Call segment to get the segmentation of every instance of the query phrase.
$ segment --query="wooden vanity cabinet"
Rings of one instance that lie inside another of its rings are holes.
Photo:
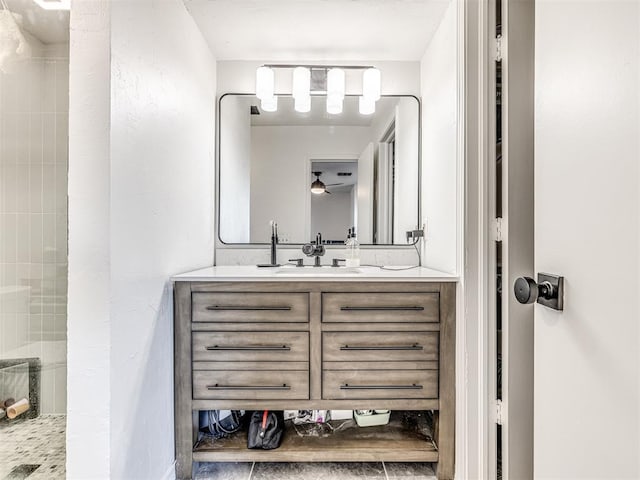
[[[220,282],[178,281],[175,286],[175,411],[177,479],[190,479],[193,461],[411,461],[436,462],[438,479],[452,479],[454,472],[454,437],[455,283],[451,282],[257,281]],[[267,451],[247,449],[245,436],[240,435],[196,448],[199,409],[275,410],[314,409],[347,409],[433,410],[435,421],[434,443],[395,433],[377,438],[364,427],[344,436],[301,438],[294,434],[286,436],[279,449]]]

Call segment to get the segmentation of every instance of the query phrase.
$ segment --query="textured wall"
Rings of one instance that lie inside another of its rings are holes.
[[[215,60],[181,0],[112,2],[111,14],[111,223],[110,228],[111,250],[111,476],[116,479],[159,479],[171,473],[174,456],[173,427],[173,318],[172,288],[168,278],[173,274],[213,264],[213,187],[215,115]]]

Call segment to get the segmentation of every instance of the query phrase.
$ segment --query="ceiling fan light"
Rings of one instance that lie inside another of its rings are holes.
[[[332,95],[327,95],[326,106],[327,113],[334,115],[342,113],[343,109],[343,97],[334,96]]]
[[[261,109],[265,112],[275,112],[277,111],[278,97],[274,95],[274,96],[262,99],[261,100]]]
[[[321,194],[325,192],[326,188],[325,184],[318,179],[316,179],[311,185],[311,192],[314,194]]]
[[[375,111],[375,100],[365,96],[361,96],[359,99],[359,113],[363,115],[372,115]]]
[[[293,96],[296,100],[299,98],[310,97],[310,88],[311,76],[310,69],[305,67],[296,67],[293,71],[292,90]]]
[[[327,95],[335,97],[344,98],[345,94],[345,73],[343,69],[337,68],[332,68],[328,70],[327,77]]]
[[[256,95],[259,99],[264,100],[269,98],[274,97],[274,91],[275,81],[274,72],[270,67],[260,66],[256,71]]]
[[[381,95],[381,74],[379,69],[375,68],[369,68],[364,71],[363,76],[363,96],[375,102],[380,99]]]
[[[303,113],[308,113],[311,109],[311,99],[310,95],[303,97],[294,97],[294,108],[296,112]]]

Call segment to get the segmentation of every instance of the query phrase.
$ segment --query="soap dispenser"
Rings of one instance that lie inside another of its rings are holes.
[[[360,265],[360,250],[359,243],[357,239],[355,227],[352,227],[348,236],[346,244],[347,251],[346,260],[346,267],[356,267]]]

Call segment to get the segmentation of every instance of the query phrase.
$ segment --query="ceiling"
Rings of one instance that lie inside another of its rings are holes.
[[[321,61],[325,60],[376,61],[420,61],[451,0],[183,0],[188,10],[202,32],[217,60]]]
[[[22,16],[22,28],[40,41],[45,44],[69,43],[69,32],[70,12],[62,10],[46,10],[40,7],[31,0],[4,0],[9,10]]]

